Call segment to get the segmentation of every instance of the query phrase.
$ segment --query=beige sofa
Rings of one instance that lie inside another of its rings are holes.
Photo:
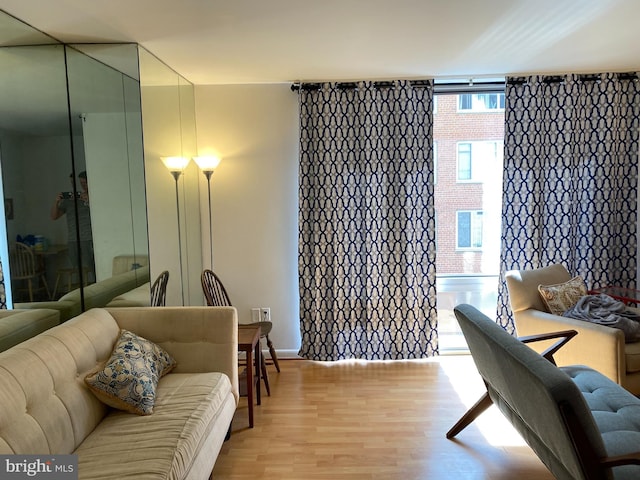
[[[52,309],[32,309],[22,310],[15,309],[11,310],[0,310],[0,352],[5,350],[42,332],[59,324],[60,322],[60,315],[59,311]]]
[[[150,276],[149,265],[121,273],[92,284],[83,287],[82,294],[80,288],[68,292],[56,301],[38,302],[16,303],[14,308],[23,309],[54,309],[60,311],[60,322],[64,322],[69,319],[80,314],[82,310],[81,299],[84,295],[84,310],[107,306],[114,298],[131,291],[150,281]]]
[[[229,431],[238,400],[237,349],[237,314],[234,307],[133,307],[108,309],[93,309],[18,345],[0,354],[0,454],[77,454],[79,479],[157,478],[162,479],[205,479],[209,477],[222,444]],[[163,348],[178,362],[175,369],[160,379],[152,415],[136,415],[107,407],[94,396],[83,381],[85,376],[109,357],[121,328],[150,340]]]
[[[640,395],[640,342],[626,343],[622,330],[580,320],[555,315],[548,312],[538,290],[538,285],[552,285],[566,282],[573,278],[563,265],[557,264],[533,270],[513,270],[506,273],[506,280],[510,303],[518,336],[522,336],[573,329],[579,333],[554,356],[559,365],[586,365],[600,372],[635,395]],[[534,347],[538,352],[549,346],[548,342],[542,342]]]
[[[151,301],[150,292],[151,286],[150,281],[136,288],[121,294],[113,298],[106,306],[107,308],[116,307],[148,306],[150,306]]]

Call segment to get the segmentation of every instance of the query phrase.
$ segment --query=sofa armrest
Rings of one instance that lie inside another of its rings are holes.
[[[558,365],[586,365],[600,372],[615,382],[623,385],[626,374],[625,349],[624,334],[621,330],[585,321],[560,316],[532,309],[527,309],[514,313],[515,324],[518,336],[524,336],[545,333],[556,332],[560,330],[574,330],[578,332],[574,339],[556,353],[554,357]],[[537,343],[532,347],[540,353],[550,346],[551,341]]]
[[[36,302],[15,303],[14,308],[23,310],[42,309],[49,309],[58,310],[60,317],[60,324],[82,313],[79,297],[77,301],[73,300],[46,301]]]
[[[139,307],[150,306],[151,297],[150,292],[151,284],[148,282],[127,292],[121,294],[113,298],[106,306],[107,308],[118,307]]]
[[[233,386],[234,394],[238,400],[238,329],[237,312],[234,307],[117,307],[104,309],[115,319],[120,328],[128,330],[156,343],[166,350],[175,358],[177,364],[174,373],[221,372],[227,374]]]
[[[8,349],[59,324],[60,322],[60,315],[59,311],[51,309],[28,309],[24,310],[4,310],[0,311],[0,352]]]

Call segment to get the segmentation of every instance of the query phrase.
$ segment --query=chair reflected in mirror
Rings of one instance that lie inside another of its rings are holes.
[[[151,299],[150,306],[159,306],[164,307],[166,304],[166,293],[169,276],[169,271],[163,271],[156,279],[151,287]]]
[[[202,289],[208,306],[233,306],[230,300],[227,292],[219,277],[211,270],[205,269],[201,276]],[[246,325],[259,326],[261,330],[260,339],[265,338],[273,364],[278,372],[280,372],[277,355],[274,347],[269,337],[273,325],[271,321],[261,321],[248,324]],[[261,354],[261,371],[262,375],[268,395],[270,395],[270,389],[265,357]]]
[[[78,267],[59,267],[56,272],[56,278],[51,299],[57,299],[62,294],[70,292],[74,289],[80,287],[80,285],[87,286],[89,281],[88,280],[91,269],[88,267],[83,267],[81,271]]]
[[[34,293],[43,290],[46,292],[46,300],[51,299],[51,294],[47,283],[43,264],[37,260],[32,247],[20,242],[16,242],[12,247],[10,253],[10,266],[12,285],[15,281],[14,292],[21,290],[28,292],[28,302],[34,302]],[[17,284],[21,282],[26,283],[26,287],[19,289]]]

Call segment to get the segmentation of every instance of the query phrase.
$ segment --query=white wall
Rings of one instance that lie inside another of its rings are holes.
[[[211,179],[214,271],[222,278],[242,323],[251,322],[251,307],[270,307],[274,328],[270,336],[281,357],[296,355],[300,345],[299,311],[297,269],[298,112],[297,97],[286,84],[262,85],[195,86],[199,153],[216,152],[223,160]],[[202,221],[204,267],[209,268],[208,215],[206,204],[206,179],[201,175],[201,189],[205,214]]]

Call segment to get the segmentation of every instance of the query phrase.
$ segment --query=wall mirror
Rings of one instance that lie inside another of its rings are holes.
[[[167,305],[203,305],[203,299],[200,278],[202,267],[202,250],[200,224],[199,179],[200,173],[195,162],[190,162],[176,182],[160,159],[164,156],[181,156],[189,158],[197,155],[194,90],[193,85],[145,49],[139,47],[140,75],[144,136],[145,166],[149,223],[150,255],[152,259],[152,278],[162,271],[158,267],[162,261],[162,269],[170,272],[169,288],[167,298]]]
[[[192,161],[176,183],[159,158],[178,155],[190,158],[197,155],[194,86],[142,47],[135,44],[89,44],[65,45],[0,11],[0,154],[1,192],[5,201],[5,211],[0,223],[0,236],[7,239],[0,246],[0,258],[4,266],[8,306],[19,308],[46,307],[70,290],[79,291],[85,308],[83,289],[91,283],[146,266],[146,278],[139,279],[143,288],[162,271],[170,270],[167,305],[202,305],[199,277],[202,266],[200,224],[199,171]],[[11,281],[10,251],[17,241],[31,244],[50,290],[40,290],[28,295]]]
[[[140,91],[137,75],[137,45],[83,46],[63,45],[0,11],[0,164],[5,210],[0,226],[0,234],[7,238],[0,249],[0,257],[4,266],[8,306],[20,307],[35,302],[42,306],[72,289],[82,290],[86,285],[149,263]],[[38,267],[43,269],[48,289],[37,289],[30,294],[10,280],[15,267],[10,257],[16,242],[29,244],[35,253]],[[88,209],[91,215],[88,223],[82,211]]]

